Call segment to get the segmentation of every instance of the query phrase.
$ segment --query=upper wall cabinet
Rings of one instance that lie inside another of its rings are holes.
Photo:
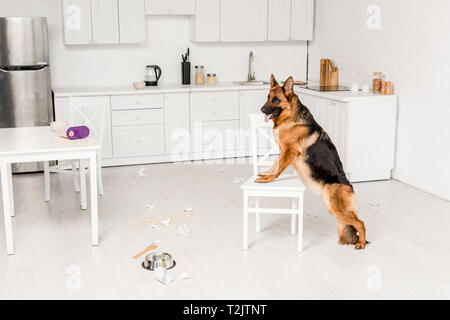
[[[145,11],[147,15],[195,15],[195,0],[146,0],[145,4],[146,8]]]
[[[221,41],[263,41],[267,40],[267,15],[268,5],[267,0],[221,0],[221,14],[220,18],[221,34]]]
[[[313,40],[314,13],[314,0],[292,0],[291,21],[291,40]]]
[[[63,0],[64,33],[65,45],[106,44],[129,43],[137,43],[145,41],[145,0]]]
[[[119,42],[118,9],[118,5],[117,0],[91,0],[92,12],[92,24],[93,44],[113,44]]]
[[[291,39],[291,0],[268,0],[268,41],[287,41]]]
[[[293,40],[304,41],[313,39],[314,9],[314,0],[269,0],[268,17],[268,41],[284,41]]]
[[[144,0],[118,0],[119,8],[120,26],[119,31],[120,39],[120,43],[140,43],[145,41],[145,30],[146,28],[144,10],[145,12],[145,4]]]
[[[220,0],[196,0],[195,5],[196,10],[195,14],[192,18],[191,25],[191,41],[204,42],[215,42],[220,40]]]
[[[62,2],[64,23],[64,38],[65,44],[73,44],[75,45],[92,44],[92,33],[91,10],[91,0],[63,0]]]

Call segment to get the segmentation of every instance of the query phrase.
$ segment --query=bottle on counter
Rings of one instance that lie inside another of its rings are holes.
[[[204,66],[202,65],[198,65],[200,66],[195,66],[195,84],[198,85],[202,85],[205,83]]]
[[[374,72],[373,75],[375,76],[373,80],[373,93],[381,93],[382,90],[383,74],[382,72]]]

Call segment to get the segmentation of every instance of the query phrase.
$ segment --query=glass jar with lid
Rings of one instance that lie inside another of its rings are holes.
[[[195,66],[195,84],[200,85],[204,84],[205,80],[204,70],[204,66],[202,65],[197,65],[199,66]]]

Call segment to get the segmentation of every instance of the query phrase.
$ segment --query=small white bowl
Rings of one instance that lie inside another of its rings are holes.
[[[136,90],[144,89],[146,87],[145,82],[134,82],[133,85]]]

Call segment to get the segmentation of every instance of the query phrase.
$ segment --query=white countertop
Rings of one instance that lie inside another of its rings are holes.
[[[184,85],[178,84],[160,85],[137,90],[132,85],[128,86],[88,87],[54,88],[55,98],[62,98],[72,96],[89,96],[112,95],[123,95],[146,94],[169,93],[195,92],[214,91],[232,91],[255,90],[269,90],[270,85],[262,85],[246,86],[235,83],[220,83],[211,85]],[[321,92],[308,89],[300,86],[295,86],[295,92],[301,97],[302,93],[342,102],[347,102],[351,100],[355,100],[372,98],[389,99],[396,99],[396,96],[387,96],[370,92],[369,93],[345,91],[333,92]]]
[[[216,83],[218,84],[207,85],[209,84],[201,85],[184,85],[178,84],[160,85],[137,90],[132,85],[128,86],[91,87],[52,88],[56,97],[83,96],[112,95],[146,94],[167,93],[193,92],[210,91],[227,91],[250,90],[268,90],[270,85],[263,85],[245,86],[234,83]]]
[[[300,101],[302,94],[306,94],[324,98],[337,101],[343,102],[347,102],[352,100],[371,99],[375,98],[380,99],[396,99],[396,96],[392,95],[389,96],[387,95],[376,94],[372,92],[365,93],[361,91],[357,92],[346,91],[326,92],[321,92],[299,87],[295,89],[296,94],[299,95]]]

